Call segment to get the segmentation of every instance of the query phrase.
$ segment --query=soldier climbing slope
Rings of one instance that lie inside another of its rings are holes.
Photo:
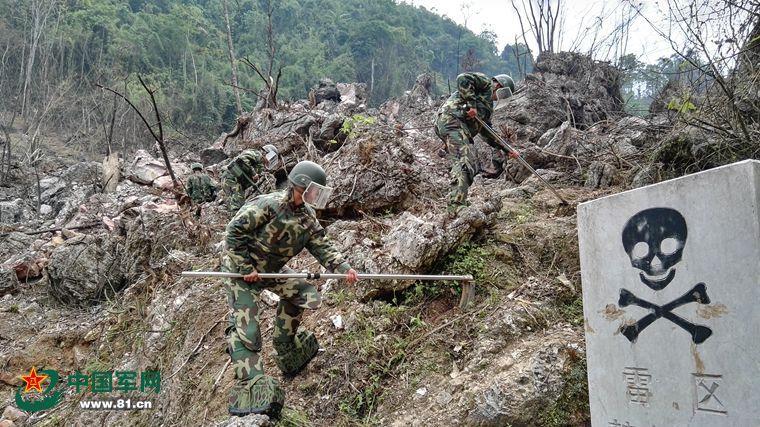
[[[287,375],[295,375],[316,355],[319,346],[313,334],[298,327],[304,309],[317,309],[321,303],[320,295],[314,286],[302,279],[272,280],[259,279],[258,272],[294,272],[285,264],[305,248],[327,269],[346,274],[347,283],[355,283],[358,279],[357,274],[330,243],[316,217],[314,208],[323,209],[333,189],[326,187],[326,174],[320,165],[307,161],[301,161],[293,168],[288,177],[291,185],[288,190],[259,196],[244,205],[227,226],[227,248],[222,267],[223,271],[244,274],[243,279],[224,279],[232,312],[227,330],[228,349],[232,362],[236,384],[231,391],[229,403],[229,414],[242,416],[253,413],[266,413],[276,418],[284,402],[284,393],[275,379],[264,374],[260,353],[262,347],[258,303],[261,290],[267,289],[279,295],[280,299],[277,309],[273,335],[276,365]]]
[[[451,180],[448,207],[449,216],[454,218],[467,203],[467,194],[475,176],[480,171],[478,159],[474,144],[474,137],[479,134],[492,147],[503,150],[501,146],[496,143],[493,135],[481,126],[475,117],[479,117],[489,125],[493,109],[493,101],[497,99],[497,89],[508,88],[507,96],[514,92],[514,82],[507,74],[501,74],[491,78],[481,73],[462,73],[457,78],[457,89],[439,109],[435,122],[435,132],[445,145],[446,151],[452,164],[450,175]],[[511,157],[517,157],[517,153],[511,152],[506,153]]]
[[[201,164],[196,162],[191,164],[192,173],[187,182],[187,193],[195,206],[205,202],[210,202],[215,200],[217,191],[217,187],[206,173],[203,172],[203,168]]]
[[[245,202],[246,198],[246,190],[252,187],[256,195],[263,193],[258,184],[259,176],[263,171],[265,167],[268,170],[275,170],[279,165],[279,158],[277,150],[273,145],[266,145],[261,148],[263,153],[256,149],[245,150],[232,161],[222,172],[222,189],[225,195],[228,208],[231,214],[235,214]]]

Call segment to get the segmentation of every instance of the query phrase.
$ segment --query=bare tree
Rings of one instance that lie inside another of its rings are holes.
[[[273,24],[274,5],[271,0],[266,0],[264,3],[267,20],[267,24],[266,28],[267,34],[267,69],[263,70],[252,61],[247,58],[242,59],[260,78],[264,84],[263,94],[259,95],[262,102],[260,104],[261,108],[277,108],[277,94],[282,71],[282,66],[278,67],[276,76],[272,75],[277,52],[277,48]]]
[[[742,98],[757,99],[750,94],[757,89],[758,70],[743,70],[744,75],[739,75],[736,71],[746,53],[753,48],[757,50],[757,40],[753,40],[753,35],[757,31],[760,20],[760,4],[753,0],[736,0],[721,2],[707,2],[699,0],[667,0],[667,13],[671,28],[663,28],[647,18],[640,7],[634,6],[638,14],[648,21],[653,30],[669,43],[674,52],[695,70],[699,71],[697,82],[690,82],[695,96],[700,92],[706,95],[693,114],[682,115],[682,119],[689,124],[723,135],[730,140],[752,145],[760,134],[760,130],[749,127],[746,119],[754,114],[746,114],[747,105],[743,105]],[[755,109],[754,115],[759,114],[760,110]]]
[[[237,114],[240,115],[243,113],[238,83],[237,70],[237,62],[235,56],[229,17],[228,6],[228,0],[222,0],[223,7],[228,49],[228,54],[231,66],[231,80],[233,92],[236,100]]]
[[[532,35],[537,47],[539,54],[546,52],[553,52],[559,48],[564,17],[564,5],[562,0],[520,0],[519,4],[514,0],[510,0],[511,5],[517,16],[521,27],[524,39],[527,32]],[[528,30],[524,30],[527,24]]]
[[[165,144],[162,120],[155,98],[156,89],[150,89],[139,74],[137,76],[141,85],[149,96],[155,116],[156,122],[155,127],[149,123],[145,116],[137,106],[125,95],[111,88],[98,84],[95,85],[104,90],[108,91],[121,98],[134,110],[156,142],[159,146],[163,159],[173,183],[175,189],[180,189],[180,184],[175,175],[169,159]]]
[[[21,115],[26,117],[29,95],[29,91],[31,86],[33,71],[41,38],[46,33],[47,23],[48,19],[57,7],[57,0],[30,0],[28,6],[30,14],[29,43],[29,52],[25,62],[24,72],[21,74],[24,76],[23,85],[21,92]]]
[[[0,124],[0,128],[3,132],[4,138],[0,155],[0,183],[6,183],[10,173],[12,148],[11,143],[10,130],[13,129],[13,125],[17,115],[16,111],[13,111],[11,118],[7,125]]]

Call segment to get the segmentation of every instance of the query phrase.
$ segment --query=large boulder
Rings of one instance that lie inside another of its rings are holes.
[[[428,271],[445,255],[473,236],[476,232],[493,223],[501,206],[501,199],[494,195],[484,201],[472,200],[473,205],[463,210],[457,219],[450,221],[440,212],[429,211],[417,214],[406,211],[391,220],[386,220],[381,223],[374,221],[337,221],[328,227],[328,233],[333,239],[337,248],[347,255],[351,264],[356,270],[361,271],[409,273],[423,273]],[[409,286],[411,282],[395,281],[371,281],[363,284],[364,298],[371,298],[388,292],[404,289]],[[378,228],[385,231],[379,233]],[[358,246],[363,250],[357,251]]]
[[[0,267],[0,297],[10,293],[14,293],[18,289],[19,285],[18,279],[14,270],[8,268]]]
[[[25,221],[27,219],[29,219],[32,215],[29,209],[19,197],[11,201],[4,201],[0,202],[0,224],[13,224]]]
[[[155,179],[168,173],[164,163],[154,158],[145,150],[136,150],[133,161],[128,167],[127,176],[129,179],[137,183],[149,185],[152,184]]]
[[[123,246],[110,237],[102,235],[81,235],[67,241],[52,252],[47,270],[51,294],[64,303],[77,306],[83,306],[90,305],[102,300],[107,292],[112,294],[122,289],[126,284],[126,277],[122,264],[124,253]]]
[[[598,122],[622,115],[622,99],[620,91],[621,73],[608,63],[595,61],[588,57],[577,53],[563,52],[559,53],[542,53],[537,60],[534,72],[526,77],[516,94],[504,102],[504,107],[494,112],[493,123],[498,124],[502,123],[516,130],[518,140],[522,143],[535,142],[550,129],[558,127],[567,120],[574,128],[585,129]]]
[[[331,184],[335,189],[328,205],[333,210],[359,210],[371,212],[396,207],[413,197],[414,189],[423,177],[415,160],[414,147],[404,140],[379,132],[371,132],[360,136],[349,144],[344,145],[337,151],[326,156],[323,163]]]
[[[341,93],[337,88],[335,83],[331,79],[327,78],[324,78],[319,81],[318,86],[312,89],[313,101],[314,105],[318,105],[322,102],[327,100],[332,101],[337,103],[341,101]]]

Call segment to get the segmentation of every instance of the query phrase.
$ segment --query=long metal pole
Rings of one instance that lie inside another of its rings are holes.
[[[469,282],[474,281],[473,275],[425,275],[403,274],[373,274],[359,273],[357,278],[368,280],[386,280],[390,279],[403,280],[444,281],[462,281]],[[346,274],[330,273],[258,273],[259,277],[263,279],[290,279],[294,278],[303,279],[346,279]],[[236,273],[209,271],[183,271],[180,276],[187,277],[211,277],[234,278],[242,278],[244,275]]]
[[[483,126],[497,139],[507,148],[511,151],[517,154],[517,158],[523,166],[524,166],[531,172],[548,188],[560,199],[563,204],[567,205],[568,203],[556,190],[553,186],[546,181],[542,176],[538,174],[528,162],[509,144],[478,116],[475,116],[475,119]]]

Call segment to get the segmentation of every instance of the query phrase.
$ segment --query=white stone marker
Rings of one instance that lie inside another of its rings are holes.
[[[760,426],[760,161],[745,161],[581,204],[578,209],[578,217],[591,415],[593,427]]]

